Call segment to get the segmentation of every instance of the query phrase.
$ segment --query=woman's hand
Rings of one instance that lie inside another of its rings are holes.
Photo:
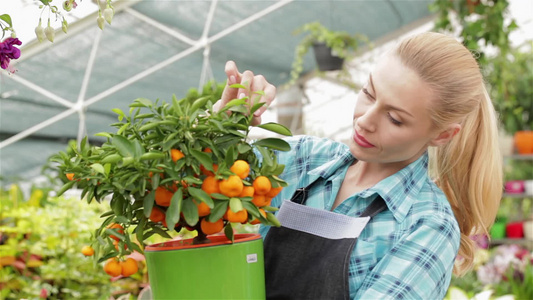
[[[253,116],[252,125],[257,125],[261,123],[261,116],[274,99],[276,94],[276,87],[268,82],[263,75],[254,75],[252,71],[247,70],[242,73],[239,72],[236,64],[232,61],[228,61],[225,66],[225,72],[227,76],[227,83],[221,98],[214,106],[214,110],[217,111],[223,107],[230,101],[234,99],[239,99],[248,96],[250,100],[254,100],[258,97],[260,97],[259,102],[267,103],[256,111]],[[235,88],[229,87],[234,84],[239,84],[247,88]],[[262,91],[265,95],[254,94],[254,92],[260,92]]]

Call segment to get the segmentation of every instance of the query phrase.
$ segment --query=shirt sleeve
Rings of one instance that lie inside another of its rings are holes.
[[[361,285],[359,290],[355,291],[355,295],[351,294],[353,299],[443,299],[450,283],[454,262],[459,246],[460,235],[456,222],[447,215],[440,217],[438,215],[420,219],[412,226],[410,231],[382,258],[368,274]]]

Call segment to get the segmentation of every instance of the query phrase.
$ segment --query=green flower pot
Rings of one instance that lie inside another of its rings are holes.
[[[500,239],[505,238],[506,234],[506,223],[502,222],[495,222],[491,228],[490,233],[492,239]]]
[[[147,263],[149,280],[153,299],[265,299],[264,263],[263,252],[263,242],[260,234],[236,234],[233,245],[225,236],[209,236],[211,243],[199,245],[192,245],[192,239],[171,241],[147,246],[145,250],[145,255]]]

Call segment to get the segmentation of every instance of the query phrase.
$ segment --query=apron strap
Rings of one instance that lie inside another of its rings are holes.
[[[290,201],[303,205],[307,204],[306,203],[309,190],[319,182],[321,181],[321,178],[318,178],[306,187],[298,188],[294,193]]]
[[[378,194],[376,199],[370,204],[360,216],[361,217],[373,217],[388,208],[383,198]],[[314,181],[306,187],[300,188],[297,189],[290,200],[291,201],[303,205],[307,204],[306,203],[309,190],[318,183],[322,181],[320,177]]]

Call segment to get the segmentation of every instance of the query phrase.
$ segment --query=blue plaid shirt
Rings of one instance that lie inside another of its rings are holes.
[[[379,194],[385,201],[388,209],[370,220],[358,239],[351,256],[349,271],[350,297],[356,299],[443,299],[450,282],[454,263],[460,243],[460,231],[452,210],[444,194],[427,175],[428,157],[425,153],[417,160],[398,172],[382,180],[373,187],[354,194],[332,211],[357,218]],[[306,205],[330,211],[349,166],[354,160],[347,145],[326,139],[306,136],[296,136],[287,139],[292,148],[289,152],[277,152],[279,163],[286,165],[284,173],[280,176],[290,184],[272,202],[272,206],[280,207],[282,200],[289,200],[297,188],[305,187],[321,176],[326,181],[325,185],[314,187],[309,193]],[[259,232],[264,237],[268,231],[268,227],[261,227]]]

